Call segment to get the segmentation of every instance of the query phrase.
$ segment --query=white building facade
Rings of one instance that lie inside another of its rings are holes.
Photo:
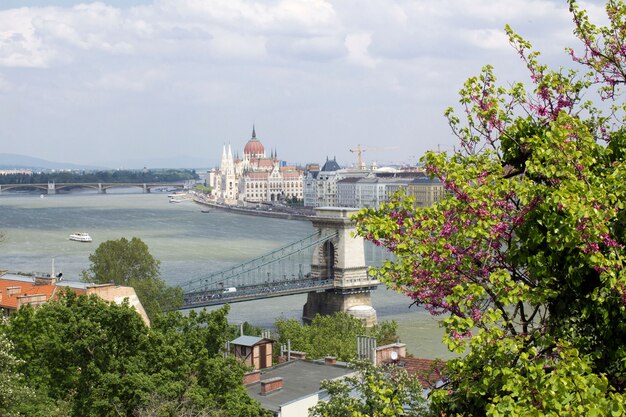
[[[309,171],[304,179],[304,207],[334,207],[338,206],[338,190],[337,185],[339,181],[348,178],[362,178],[368,175],[368,171],[353,169],[342,169],[337,163],[335,159],[328,159],[319,172]]]
[[[216,200],[231,205],[244,205],[248,203],[256,203],[275,202],[285,200],[303,200],[303,170],[293,166],[288,166],[278,159],[275,151],[271,152],[270,158],[266,156],[265,148],[256,136],[255,128],[253,126],[252,137],[245,145],[242,158],[233,155],[230,144],[223,147],[222,156],[219,168],[210,171],[207,175],[207,183],[212,189],[212,194]]]
[[[414,197],[415,200],[414,205],[418,207],[424,207],[429,206],[440,199],[445,195],[443,188],[443,184],[437,180],[432,180],[422,175],[417,176],[391,177],[378,177],[373,174],[364,178],[346,178],[342,179],[337,182],[337,206],[342,207],[371,208],[378,208],[383,204],[388,202],[398,190],[403,189],[406,195]]]

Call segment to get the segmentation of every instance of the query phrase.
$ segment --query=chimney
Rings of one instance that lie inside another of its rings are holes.
[[[249,385],[255,383],[260,382],[261,377],[261,373],[259,370],[255,370],[244,374],[243,381],[243,385]]]
[[[35,276],[35,285],[54,285],[56,282],[56,277],[52,276]]]
[[[261,381],[261,395],[266,395],[283,388],[283,377],[272,377],[274,378],[269,378],[265,380]]]
[[[325,365],[335,365],[336,363],[336,357],[332,356],[326,356],[324,360]]]
[[[6,288],[7,292],[7,296],[9,296],[19,294],[21,293],[21,287],[19,286],[12,286]]]

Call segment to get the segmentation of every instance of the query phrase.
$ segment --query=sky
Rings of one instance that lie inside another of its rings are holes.
[[[449,105],[458,108],[458,92],[466,79],[479,73],[482,66],[492,64],[502,85],[529,79],[525,68],[505,36],[504,27],[507,23],[542,52],[541,60],[553,66],[572,66],[564,47],[579,48],[565,0],[103,0],[96,2],[67,0],[0,0],[0,151],[63,162],[115,167],[150,166],[177,158],[190,161],[190,166],[213,166],[219,162],[225,143],[241,155],[254,127],[268,154],[275,149],[279,158],[290,163],[323,163],[327,157],[334,158],[344,167],[356,163],[356,147],[361,144],[365,162],[415,164],[427,150],[452,150],[456,142],[442,113]],[[604,15],[601,2],[580,2],[594,20],[601,23]]]

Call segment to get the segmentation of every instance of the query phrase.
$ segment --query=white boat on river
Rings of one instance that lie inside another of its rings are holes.
[[[92,242],[92,239],[88,233],[81,232],[78,232],[74,233],[69,236],[69,240],[71,240],[81,242]]]

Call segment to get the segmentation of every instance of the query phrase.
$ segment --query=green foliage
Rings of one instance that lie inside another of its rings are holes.
[[[198,192],[206,194],[210,194],[212,190],[212,188],[201,184],[196,184],[195,186],[194,184],[193,190]]]
[[[141,358],[146,343],[147,329],[138,314],[129,305],[110,305],[97,297],[76,296],[72,293],[66,293],[60,301],[47,303],[35,310],[27,306],[20,309],[9,322],[7,333],[14,343],[16,350],[23,362],[21,368],[26,378],[35,389],[46,393],[51,399],[65,401],[72,404],[72,414],[85,416],[113,414],[120,407],[130,409],[139,403],[137,392],[148,389],[150,385],[140,372],[143,362]]]
[[[367,330],[360,320],[346,313],[338,313],[332,316],[317,315],[310,325],[305,325],[294,319],[277,319],[275,325],[279,333],[279,342],[283,344],[291,339],[291,349],[306,352],[309,359],[318,359],[327,356],[335,356],[338,360],[345,361],[353,360],[356,356],[357,336],[366,336],[376,337],[379,344],[391,343],[397,339],[396,331],[398,325],[394,322],[385,322]]]
[[[59,407],[55,406],[54,402],[49,400],[46,396],[42,395],[27,385],[27,382],[18,369],[23,362],[15,356],[13,343],[7,337],[0,328],[0,415],[7,417],[32,417],[61,416],[63,412]]]
[[[55,404],[65,407],[66,415],[79,417],[132,415],[182,416],[189,415],[257,416],[262,414],[258,403],[250,399],[241,382],[245,368],[232,357],[224,358],[221,349],[228,336],[227,307],[210,312],[191,312],[187,317],[177,312],[158,316],[149,329],[129,305],[109,304],[95,296],[77,296],[69,291],[57,301],[52,301],[35,309],[28,306],[22,308],[5,324],[4,331],[15,347],[16,363],[7,362],[9,367],[19,372],[32,388],[31,392],[44,393],[42,405]],[[18,405],[28,405],[28,401],[20,401]],[[47,410],[42,406],[33,409]]]
[[[264,329],[258,326],[254,326],[245,320],[240,326],[236,325],[229,325],[229,339],[232,340],[240,336],[241,334],[260,337]],[[243,332],[241,331],[243,327]]]
[[[626,80],[626,6],[621,0],[607,2],[608,27],[594,27],[573,0],[569,2],[578,35],[586,51],[580,57],[571,51],[574,60],[591,71],[582,75],[572,70],[551,70],[539,61],[540,54],[531,50],[531,45],[507,27],[508,38],[530,72],[533,85],[529,91],[520,83],[507,87],[498,86],[492,67],[486,66],[479,76],[470,78],[460,91],[464,122],[449,108],[445,114],[460,143],[454,154],[427,153],[423,160],[428,172],[442,180],[448,195],[432,207],[419,209],[401,196],[378,210],[362,210],[357,216],[359,234],[394,252],[398,260],[386,262],[376,274],[391,287],[406,293],[436,316],[446,312],[444,341],[451,351],[468,354],[449,363],[446,386],[432,394],[434,412],[443,415],[623,415],[626,384],[626,318],[625,232],[626,168],[624,103],[617,101]],[[608,116],[582,97],[593,97],[592,85],[598,84],[600,98],[615,101]]]
[[[298,199],[298,197],[296,196],[292,196],[288,198],[285,201],[289,206],[294,207],[304,207],[304,200],[302,199]]]
[[[232,357],[224,358],[221,353],[226,340],[230,338],[230,327],[227,322],[228,306],[222,308],[209,312],[198,312],[192,311],[186,316],[178,312],[158,316],[153,324],[150,335],[150,349],[147,353],[149,370],[156,382],[154,392],[160,398],[177,405],[181,402],[202,410],[220,411],[227,415],[256,416],[260,411],[258,405],[251,400],[241,382],[245,369]]]
[[[379,368],[364,364],[357,364],[358,374],[338,380],[322,382],[322,388],[326,389],[330,398],[326,401],[321,401],[308,412],[310,417],[370,417],[399,416],[414,417],[425,416],[427,411],[422,387],[417,379],[408,375],[404,369],[395,367]]]
[[[91,264],[90,268],[82,272],[83,281],[102,284],[112,282],[118,285],[130,286],[134,288],[146,312],[152,321],[159,312],[175,310],[182,305],[182,289],[174,287],[168,287],[159,275],[160,261],[156,260],[150,253],[148,247],[141,239],[134,237],[130,241],[125,238],[107,241],[100,244],[94,253],[89,256]]]
[[[112,282],[119,285],[129,285],[132,280],[149,280],[159,276],[160,261],[153,258],[149,251],[148,247],[141,239],[134,237],[130,241],[125,238],[106,241],[100,244],[94,253],[89,256],[91,266],[87,271],[83,271],[83,279],[87,281],[99,283],[105,283]]]

